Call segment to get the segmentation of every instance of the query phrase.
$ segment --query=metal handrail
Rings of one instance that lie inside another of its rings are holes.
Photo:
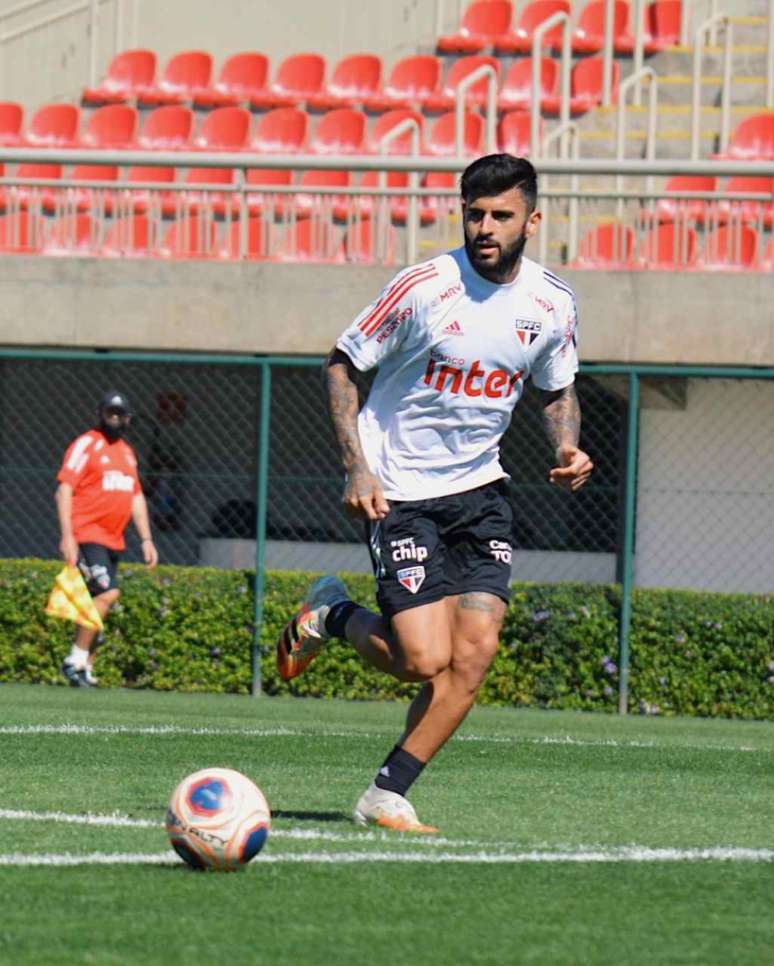
[[[391,129],[379,142],[380,154],[386,155],[390,144],[405,132],[409,131],[411,135],[411,146],[413,155],[419,155],[421,148],[420,140],[421,132],[419,121],[415,118],[409,116]],[[409,199],[409,205],[407,221],[407,260],[409,264],[414,264],[417,258],[418,240],[417,196],[413,193],[408,195]],[[410,171],[409,176],[409,189],[418,189],[418,175],[417,171]],[[382,170],[379,174],[379,188],[384,198],[384,191],[387,187],[386,176],[386,171]],[[384,233],[379,233],[379,245],[384,243]],[[386,212],[382,210],[382,219],[386,221]]]
[[[568,259],[572,260],[577,253],[579,185],[579,175],[575,173],[570,176],[570,187],[566,194],[555,194],[548,184],[548,176],[544,176],[540,193],[543,198],[566,197],[570,200],[568,213],[569,227]],[[543,148],[546,153],[553,143],[558,142],[562,155],[566,154],[568,136],[571,143],[571,159],[578,160],[580,150],[580,130],[577,121],[570,120],[556,128],[544,138]],[[542,263],[547,262],[548,230],[548,208],[542,211],[542,222],[539,240],[539,257]]]
[[[612,91],[613,47],[613,40],[614,0],[605,0],[604,25],[603,66],[602,106],[609,107],[611,103]]]
[[[639,72],[632,74],[620,84],[616,115],[616,156],[619,161],[624,159],[625,151],[626,116],[626,96],[629,90],[637,86],[643,78],[647,77],[649,81],[648,114],[647,121],[646,150],[646,160],[651,161],[655,160],[658,95],[658,81],[656,73],[651,66],[642,67]],[[616,181],[616,189],[622,189],[623,183],[623,175],[618,175]],[[652,175],[647,175],[647,187],[652,188]]]
[[[487,153],[493,153],[496,149],[497,97],[497,73],[491,64],[483,64],[463,79],[457,87],[455,101],[455,150],[457,157],[464,157],[464,142],[465,96],[469,88],[486,75],[487,83],[486,134],[485,132]]]
[[[730,128],[731,68],[733,49],[733,20],[729,15],[720,13],[705,19],[696,29],[694,36],[691,123],[691,147],[690,156],[693,161],[699,158],[700,142],[701,92],[701,71],[705,40],[705,34],[714,26],[722,23],[725,28],[723,52],[724,56],[721,95],[721,116],[720,153],[724,152],[728,143]]]
[[[541,105],[540,64],[543,38],[547,31],[558,24],[562,23],[561,83],[560,114],[560,124],[567,124],[570,118],[570,80],[571,50],[571,21],[567,12],[559,11],[538,25],[533,35],[532,46],[532,71],[530,147],[531,156],[536,159],[540,153],[540,127]]]
[[[774,0],[769,0],[768,17],[767,46],[767,72],[766,95],[766,107],[770,109],[774,107]]]

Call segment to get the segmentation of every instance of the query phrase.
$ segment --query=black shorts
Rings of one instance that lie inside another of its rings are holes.
[[[367,522],[367,535],[377,587],[377,599],[383,615],[389,620],[398,612],[442,599],[447,596],[473,592],[491,593],[508,602],[511,573],[511,556],[512,510],[505,496],[506,484],[503,479],[472,490],[447,496],[415,501],[390,501],[391,510],[383,521]]]
[[[90,594],[94,597],[118,587],[117,572],[120,552],[97,543],[81,543],[79,547],[79,553],[78,566],[83,576]]]

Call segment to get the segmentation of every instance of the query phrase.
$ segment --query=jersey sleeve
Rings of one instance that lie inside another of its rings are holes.
[[[346,353],[359,370],[366,371],[376,366],[387,356],[399,347],[415,324],[422,309],[420,293],[423,287],[421,283],[437,276],[438,272],[431,262],[401,272],[383,289],[378,298],[363,310],[337,340],[336,346]]]
[[[88,462],[90,447],[93,442],[92,435],[84,434],[73,441],[67,449],[64,455],[62,464],[57,475],[57,481],[61,483],[67,483],[75,487],[81,478]]]
[[[551,339],[533,365],[531,375],[533,383],[540,389],[551,391],[562,389],[572,384],[578,369],[577,342],[577,310],[574,296],[568,293],[566,306],[558,320]]]

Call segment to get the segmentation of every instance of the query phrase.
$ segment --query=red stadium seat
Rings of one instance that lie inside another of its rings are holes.
[[[660,222],[685,219],[701,224],[705,221],[709,209],[714,202],[700,199],[692,200],[686,199],[680,200],[665,198],[658,201],[655,208],[655,217]],[[665,192],[714,192],[717,188],[717,179],[713,176],[693,176],[677,175],[669,178],[665,186]],[[646,214],[643,219],[648,219]]]
[[[18,145],[21,140],[21,130],[23,118],[23,108],[19,103],[5,101],[7,102],[0,102],[0,145],[9,146],[13,146]]]
[[[367,152],[378,154],[382,153],[381,141],[396,127],[409,119],[415,121],[419,128],[419,152],[422,153],[423,147],[424,118],[418,112],[408,109],[395,109],[386,112],[377,118],[368,137]],[[387,153],[397,155],[408,155],[412,153],[412,130],[407,130],[387,144]]]
[[[309,144],[309,152],[315,154],[356,154],[363,153],[365,146],[365,136],[366,118],[362,112],[347,108],[340,108],[326,113],[320,118]]]
[[[215,109],[205,116],[198,134],[194,142],[196,148],[208,151],[239,151],[247,148],[249,140],[251,117],[250,113],[246,108],[230,106]]]
[[[49,255],[94,255],[96,251],[96,241],[99,223],[86,213],[78,213],[73,216],[69,215],[60,216],[44,233],[43,248],[43,253]]]
[[[376,237],[377,225],[368,218],[363,218],[348,228],[343,237],[336,255],[336,261],[365,264],[375,264],[379,255],[379,241]],[[394,264],[397,242],[396,232],[391,225],[387,225],[379,264]]]
[[[473,55],[460,58],[452,66],[447,76],[440,94],[430,95],[424,100],[423,107],[426,111],[439,112],[454,109],[456,102],[456,92],[459,85],[465,78],[485,64],[493,67],[499,84],[500,62],[493,56]],[[466,104],[468,108],[486,105],[488,82],[487,77],[483,77],[475,83],[466,91]]]
[[[429,133],[426,150],[427,154],[447,156],[456,154],[456,143],[455,139],[456,125],[456,116],[453,110],[440,116],[435,122]],[[484,122],[480,115],[467,111],[464,116],[464,127],[463,150],[464,154],[476,156],[483,153],[484,133]]]
[[[606,0],[592,0],[582,10],[575,29],[572,33],[572,49],[574,53],[585,54],[600,52],[603,48],[605,36],[605,16]],[[613,8],[613,40],[614,44],[622,41],[629,36],[628,24],[629,14],[629,6],[626,0],[615,0]],[[553,49],[561,50],[561,38]]]
[[[765,249],[761,264],[762,269],[769,272],[774,271],[774,237],[769,239]]]
[[[138,214],[130,217],[117,218],[111,223],[99,251],[104,257],[154,257],[157,245],[155,234],[156,223],[143,214]]]
[[[681,9],[681,0],[656,0],[647,8],[650,22],[650,43],[655,50],[663,50],[670,46],[679,45],[680,41]]]
[[[134,107],[124,104],[110,104],[97,108],[88,119],[85,129],[81,138],[81,146],[99,149],[126,149],[134,146],[137,131],[138,115]]]
[[[85,212],[98,209],[107,214],[112,213],[114,201],[114,191],[118,177],[118,167],[110,165],[75,165],[72,170],[70,177],[72,181],[106,181],[105,189],[81,187],[74,189],[74,198],[77,212]]]
[[[83,91],[82,100],[85,104],[108,104],[123,103],[136,97],[140,91],[153,86],[155,78],[157,61],[154,51],[143,49],[123,51],[112,58],[105,78],[101,85],[95,88],[87,88]]]
[[[35,254],[41,252],[43,241],[43,223],[41,218],[30,215],[28,211],[20,211],[12,215],[0,215],[0,251],[4,254]]]
[[[476,0],[465,11],[458,31],[454,35],[440,37],[437,42],[437,48],[440,53],[475,54],[492,45],[510,32],[513,10],[511,0]]]
[[[633,264],[635,237],[633,229],[617,223],[609,223],[598,226],[586,233],[580,241],[578,257],[573,262],[571,267],[581,269],[613,269],[630,268]]]
[[[150,85],[139,90],[137,96],[138,104],[146,105],[177,104],[192,100],[210,86],[212,70],[212,56],[204,51],[187,51],[175,55],[170,59],[165,67],[158,85]]]
[[[289,193],[279,194],[272,191],[272,187],[284,187],[292,185],[293,170],[287,169],[249,169],[246,174],[246,185],[261,187],[262,191],[250,192],[247,196],[248,211],[251,216],[259,214],[268,206],[272,207],[274,216],[278,218],[283,217],[289,203],[293,201]]]
[[[524,9],[514,30],[495,41],[495,51],[499,54],[518,54],[531,53],[534,32],[545,21],[558,12],[570,13],[570,3],[566,0],[533,0]],[[545,35],[543,39],[544,46],[554,45],[561,42],[562,24],[559,24]]]
[[[738,224],[733,226],[722,226],[708,233],[705,239],[704,251],[699,263],[701,268],[710,269],[737,270],[752,270],[758,268],[758,234],[751,226]]]
[[[159,249],[159,256],[165,258],[211,258],[217,256],[217,227],[214,222],[190,215],[172,223],[167,230]]]
[[[62,148],[74,147],[77,143],[80,112],[77,106],[70,104],[51,104],[38,109],[32,117],[25,139],[28,144],[38,146],[46,146]]]
[[[520,157],[528,156],[531,151],[531,114],[527,111],[517,111],[508,111],[503,115],[498,126],[498,138],[499,150]],[[542,143],[543,131],[543,118],[539,120],[539,137]]]
[[[141,189],[129,189],[132,210],[136,214],[143,214],[155,207],[163,217],[172,217],[177,211],[179,194],[173,191]],[[145,166],[135,166],[128,169],[126,180],[131,183],[173,183],[176,179],[176,169],[169,167]]]
[[[168,105],[154,109],[146,116],[138,140],[138,146],[145,150],[184,150],[189,149],[194,117],[192,110],[184,105]]]
[[[774,227],[774,201],[742,201],[736,202],[723,200],[717,203],[719,221],[725,221],[739,219],[746,222],[759,223],[764,228],[768,230]],[[750,193],[756,193],[768,195],[770,199],[774,197],[774,179],[764,176],[751,177],[735,176],[729,179],[725,187],[725,192]]]
[[[392,222],[399,225],[405,225],[408,219],[409,205],[409,199],[405,196],[393,196],[388,199],[388,207]],[[379,209],[380,201],[379,196],[363,195],[357,199],[358,212],[363,218],[375,217]],[[393,172],[385,172],[385,186],[392,189],[406,188],[409,184],[409,172]],[[427,204],[420,198],[418,202],[418,213],[421,225],[425,226],[434,223],[437,215],[435,207]],[[364,188],[375,188],[380,186],[380,172],[374,171],[366,171],[363,176],[359,185]]]
[[[305,111],[297,108],[288,107],[273,109],[260,117],[250,146],[252,150],[264,153],[289,154],[304,152],[306,144],[309,118]]]
[[[42,210],[49,213],[55,210],[58,193],[56,188],[46,187],[19,186],[11,189],[3,189],[3,209],[6,205],[6,198],[8,202],[14,201],[23,208],[32,207],[39,202]],[[16,178],[45,179],[58,180],[62,178],[63,168],[61,164],[29,163],[18,164],[16,171]]]
[[[344,195],[322,194],[316,195],[308,192],[296,195],[293,200],[297,218],[308,218],[315,214],[331,213],[334,220],[339,221],[347,220],[352,204],[352,196]],[[352,173],[344,170],[313,170],[303,172],[299,180],[299,186],[306,189],[321,188],[350,187],[352,183]]]
[[[738,124],[731,136],[726,155],[726,157],[743,160],[774,160],[774,112],[765,112],[745,118]]]
[[[372,54],[358,54],[343,58],[336,66],[330,80],[319,94],[310,95],[307,99],[307,109],[320,111],[344,107],[353,107],[376,95],[380,88],[382,76],[382,62],[380,57]]]
[[[217,81],[210,87],[195,94],[193,100],[194,106],[198,108],[208,108],[237,105],[249,102],[250,98],[258,95],[265,89],[268,79],[269,61],[265,54],[254,52],[246,52],[233,55],[223,63]]]
[[[669,222],[651,228],[641,242],[638,253],[638,257],[643,267],[664,270],[684,269],[695,266],[697,257],[697,235],[694,229],[680,222]]]
[[[325,59],[319,54],[296,54],[285,59],[280,65],[274,80],[266,89],[250,98],[250,104],[254,109],[263,110],[284,106],[298,106],[305,102],[309,96],[320,93],[323,84],[326,67]]]
[[[261,218],[251,217],[246,220],[245,243],[245,252],[244,257],[251,260],[260,259],[265,259],[269,257],[268,235],[268,225]],[[236,220],[231,223],[227,243],[221,249],[219,253],[220,257],[230,259],[239,259],[242,234],[242,223]]]
[[[531,104],[532,78],[532,57],[517,59],[508,70],[498,99],[498,108],[502,111],[515,108],[524,110],[530,108]],[[559,65],[554,59],[543,57],[540,62],[540,70],[541,104],[544,98],[558,97],[560,76]]]
[[[364,106],[367,110],[377,112],[400,108],[412,109],[421,107],[429,96],[439,95],[440,91],[441,62],[438,58],[430,55],[412,55],[397,62],[391,71],[390,76],[382,92],[374,94],[364,101]]]
[[[603,83],[603,60],[600,56],[581,59],[573,68],[571,74],[570,112],[574,115],[582,114],[601,104]],[[561,97],[557,94],[543,99],[541,105],[545,113],[551,115],[560,115]],[[620,64],[616,61],[612,61],[611,98],[614,104],[617,99],[620,76]]]
[[[235,170],[230,168],[202,168],[190,168],[185,178],[185,184],[192,186],[207,186],[206,190],[185,191],[184,196],[185,206],[190,213],[197,213],[201,207],[208,208],[218,217],[235,216],[239,210],[239,202],[232,192],[217,191],[209,186],[228,185],[233,185],[235,181]]]
[[[289,224],[284,238],[278,250],[276,258],[280,261],[305,261],[330,262],[335,260],[336,250],[336,230],[328,219],[314,217]]]

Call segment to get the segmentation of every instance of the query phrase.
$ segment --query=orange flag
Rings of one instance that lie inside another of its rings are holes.
[[[89,629],[101,631],[103,627],[103,622],[95,606],[81,573],[77,567],[66,565],[55,579],[54,586],[49,596],[45,611],[48,615],[65,620],[72,620]]]

